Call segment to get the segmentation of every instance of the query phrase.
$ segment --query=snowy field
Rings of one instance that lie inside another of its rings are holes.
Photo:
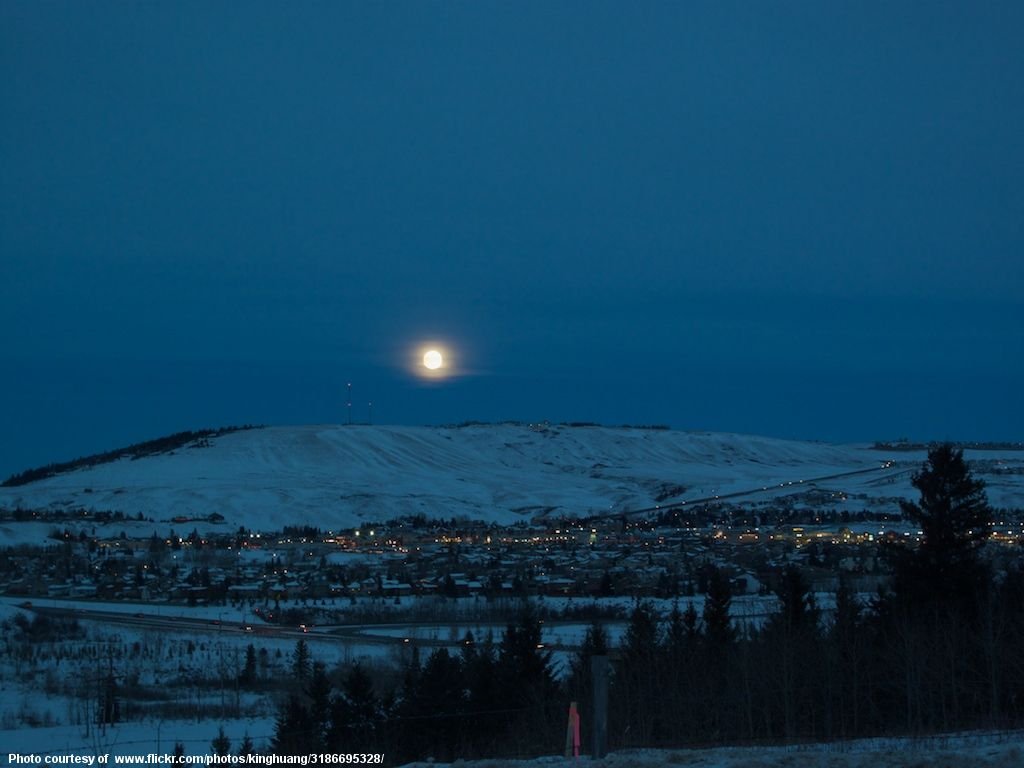
[[[114,754],[143,754],[155,751],[158,739],[167,753],[181,740],[189,753],[207,754],[220,722],[236,746],[247,733],[258,746],[271,736],[276,709],[273,698],[260,691],[239,690],[233,683],[243,667],[247,646],[252,643],[258,656],[257,679],[270,679],[288,675],[296,640],[223,630],[215,625],[172,632],[82,620],[80,635],[37,642],[26,656],[23,642],[16,642],[15,619],[20,615],[30,620],[34,613],[20,610],[10,598],[0,599],[0,620],[5,627],[0,650],[0,752],[53,753],[90,752],[100,737],[92,723],[99,682],[112,662],[123,684],[150,691],[148,698],[121,702],[127,718],[103,734],[104,751]],[[408,651],[400,647],[342,642],[309,634],[310,656],[330,668],[357,661],[372,670],[397,666]],[[89,610],[138,610],[140,606],[88,603]],[[193,620],[224,613],[201,609],[176,611]]]
[[[421,762],[407,764],[406,768],[529,768],[537,766],[548,768],[571,768],[575,766],[599,768],[670,768],[674,766],[691,766],[695,768],[1018,768],[1024,764],[1024,732],[977,733],[909,739],[874,739],[845,742],[781,747],[733,747],[709,749],[629,750],[609,754],[605,759],[546,757],[529,760],[492,759],[451,763]]]
[[[49,640],[37,645],[29,658],[16,655],[15,618],[33,619],[36,612],[19,608],[23,598],[0,598],[0,620],[8,629],[2,644],[4,652],[0,666],[0,733],[18,731],[20,740],[31,739],[36,751],[46,748],[50,728],[63,728],[63,743],[87,720],[86,703],[92,695],[82,681],[98,679],[109,658],[114,658],[120,675],[146,688],[165,687],[182,709],[216,716],[223,711],[239,711],[250,717],[270,717],[275,712],[271,701],[260,694],[242,692],[236,701],[230,688],[205,679],[233,679],[238,674],[250,642],[260,656],[260,676],[273,677],[287,670],[296,639],[267,635],[265,625],[253,619],[251,611],[225,606],[195,606],[44,599],[33,601],[38,608],[62,609],[79,618],[82,634],[73,638]],[[410,660],[413,644],[393,642],[403,637],[442,642],[457,651],[468,630],[481,642],[490,635],[498,642],[505,627],[499,623],[468,620],[422,625],[405,616],[405,624],[372,626],[346,637],[328,636],[331,626],[318,626],[304,636],[314,658],[330,667],[357,661],[369,669],[397,670]],[[544,626],[543,642],[552,646],[552,668],[559,677],[568,670],[571,652],[564,648],[582,642],[588,623],[551,621]],[[143,616],[170,620],[170,626],[161,629],[89,619],[91,611],[123,614],[132,621]],[[737,598],[737,615],[764,615],[773,609],[773,598]],[[421,600],[406,598],[401,607],[385,602],[395,621],[403,621],[402,610],[412,611]],[[613,644],[620,640],[626,624],[620,620],[605,623]],[[573,604],[569,598],[536,599],[554,612]],[[611,602],[627,612],[634,601],[622,597],[590,602]],[[673,608],[674,600],[651,601],[663,617]],[[683,609],[691,600],[699,612],[702,597],[681,599]],[[155,716],[143,704],[138,713],[150,722]],[[166,720],[178,728],[181,711]],[[472,601],[461,601],[466,609],[474,607]],[[240,631],[251,622],[253,632]]]
[[[124,723],[101,730],[95,727],[87,730],[81,726],[62,726],[0,730],[0,757],[7,766],[9,753],[46,755],[145,755],[151,753],[168,754],[173,752],[176,742],[184,747],[186,755],[212,755],[211,743],[222,726],[235,752],[247,735],[252,741],[255,749],[262,750],[268,748],[273,735],[275,722],[273,717],[240,719],[210,720],[205,722],[157,721],[138,723]]]
[[[240,524],[256,530],[280,530],[284,525],[307,524],[333,530],[405,515],[458,516],[509,524],[544,512],[580,516],[652,507],[656,504],[752,491],[745,499],[754,503],[809,489],[861,494],[876,500],[912,495],[909,472],[921,466],[924,452],[885,454],[863,446],[782,440],[745,435],[619,428],[494,425],[458,428],[325,425],[253,429],[222,435],[208,447],[189,447],[136,460],[126,459],[0,491],[0,507],[113,510],[165,522],[176,516],[224,514],[224,531]],[[1003,473],[985,475],[994,506],[1024,506],[1024,475],[1012,473],[1024,464],[1024,453],[972,452],[967,457],[988,462]],[[6,525],[3,533],[11,543],[25,538],[40,539],[45,531]],[[880,471],[812,483],[812,479],[864,469]],[[128,536],[149,536],[152,524],[142,530],[127,530]],[[878,468],[889,458],[897,463],[885,472]],[[863,509],[863,499],[846,502]]]

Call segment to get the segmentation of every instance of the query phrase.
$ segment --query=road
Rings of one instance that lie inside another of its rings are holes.
[[[461,640],[415,637],[417,628],[447,626],[436,623],[358,624],[311,628],[307,631],[299,627],[284,627],[256,622],[247,623],[175,616],[165,616],[142,612],[133,613],[82,608],[39,606],[25,608],[38,614],[82,621],[94,621],[109,626],[117,626],[179,634],[194,634],[198,632],[216,635],[248,636],[261,639],[310,640],[354,644],[415,645],[429,647],[453,647],[461,645]],[[452,626],[493,627],[497,637],[506,628],[508,621],[468,621],[452,622]],[[580,625],[580,620],[546,621],[547,626]],[[577,646],[561,645],[546,646],[552,650],[576,650]],[[408,633],[393,633],[397,629],[408,630]],[[393,634],[381,634],[389,630]]]
[[[33,604],[29,609],[37,614],[86,621],[94,621],[108,625],[132,627],[141,629],[180,633],[190,633],[201,632],[215,634],[226,633],[292,639],[311,635],[297,627],[284,627],[254,622],[239,622],[181,616],[168,616],[143,612],[134,613],[75,607],[54,607]]]
[[[824,481],[860,475],[882,473],[880,477],[895,477],[911,470],[895,469],[895,462],[887,461],[878,466],[810,478],[787,481],[751,489],[731,492],[711,496],[666,503],[644,508],[617,511],[594,516],[594,518],[618,518],[676,510],[690,509],[697,505],[706,504],[778,490],[800,485],[809,486]]]
[[[338,625],[311,628],[307,631],[297,627],[287,627],[258,623],[247,623],[175,616],[165,616],[142,612],[133,613],[73,607],[32,606],[27,609],[41,615],[96,622],[112,627],[118,626],[173,634],[190,635],[201,633],[224,637],[295,640],[302,638],[308,641],[331,642],[347,645],[392,645],[434,648],[454,648],[463,645],[461,637],[417,637],[424,629],[437,628],[438,635],[453,626],[464,637],[463,628],[492,629],[497,642],[509,621],[497,621],[411,622]],[[764,611],[747,610],[733,617],[736,622],[760,621],[775,612],[774,607],[765,606]],[[543,620],[545,629],[589,624],[584,620]],[[571,652],[579,650],[578,644],[550,642],[542,645],[545,650]],[[610,625],[625,625],[625,620],[603,622],[606,628]]]

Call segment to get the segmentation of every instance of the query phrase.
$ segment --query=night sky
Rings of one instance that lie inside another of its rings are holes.
[[[640,423],[838,441],[896,438],[1024,439],[1024,4],[1017,2],[665,2],[405,2],[401,3],[3,2],[0,21],[0,475],[185,429],[240,423],[297,424],[345,421],[346,383],[353,382],[355,419],[380,423],[431,424],[503,419]],[[407,366],[410,352],[429,339],[446,344],[457,363],[447,378],[421,380]]]

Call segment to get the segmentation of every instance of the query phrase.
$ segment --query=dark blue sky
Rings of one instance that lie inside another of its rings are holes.
[[[298,423],[342,421],[345,382],[354,382],[358,416],[372,398],[379,423],[433,423],[513,418],[645,423],[834,440],[894,437],[1023,438],[1024,371],[1024,5],[1017,3],[557,3],[68,3],[0,2],[0,474],[182,429],[241,422]],[[408,349],[425,338],[442,339],[459,352],[463,376],[424,385],[404,369]]]

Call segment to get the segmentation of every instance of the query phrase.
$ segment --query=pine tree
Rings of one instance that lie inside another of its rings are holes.
[[[732,595],[731,583],[722,570],[717,567],[713,567],[708,575],[708,582],[703,613],[703,618],[707,643],[713,648],[722,648],[728,645],[733,641],[735,634],[732,627],[729,613]]]
[[[786,738],[805,732],[813,733],[816,712],[814,696],[814,671],[812,665],[818,649],[818,615],[809,586],[797,565],[788,565],[784,570],[776,591],[780,609],[766,624],[762,639],[775,662],[772,669],[775,685],[773,700],[780,713]]]
[[[861,607],[855,595],[846,578],[840,577],[839,585],[835,595],[836,608],[831,629],[832,636],[843,649],[854,639],[861,617]]]
[[[309,746],[311,753],[320,751],[324,746],[331,718],[331,697],[332,687],[326,671],[325,665],[321,662],[313,662],[309,685],[306,691],[309,702],[308,706],[313,729]]]
[[[862,610],[855,594],[845,578],[841,578],[835,597],[836,607],[828,638],[830,642],[830,661],[826,670],[834,675],[836,718],[835,729],[842,737],[857,734],[860,726],[861,699],[864,686],[861,680],[866,652],[864,646],[866,632],[862,625]]]
[[[601,623],[595,620],[587,630],[579,648],[570,659],[570,670],[566,685],[570,701],[576,701],[578,705],[578,710],[583,713],[590,713],[592,706],[592,657],[607,655],[608,649],[608,634]]]
[[[251,686],[256,682],[257,672],[257,668],[256,653],[254,645],[250,643],[247,647],[245,661],[243,669],[239,676],[239,683],[244,686]]]
[[[651,656],[658,644],[658,626],[657,617],[652,606],[647,602],[636,604],[633,611],[623,639],[623,650],[625,655],[637,657],[644,656]]]
[[[334,698],[331,710],[331,717],[326,739],[328,751],[340,751],[342,747],[356,751],[371,751],[376,739],[376,731],[382,719],[381,704],[374,691],[372,680],[360,664],[356,663],[351,666],[342,683],[340,695]]]
[[[458,756],[464,738],[463,727],[466,716],[466,698],[464,670],[460,657],[451,655],[446,648],[438,648],[430,655],[423,667],[418,683],[413,710],[420,719],[428,715],[431,720],[415,722],[419,732],[419,742],[427,747],[427,753],[436,759],[453,759]]]
[[[682,658],[688,644],[688,633],[683,612],[679,608],[678,600],[676,600],[670,613],[665,635],[665,646],[669,659]]]
[[[240,746],[237,754],[244,758],[250,755],[254,754],[254,745],[251,738],[246,731],[243,741]]]
[[[988,537],[992,516],[982,481],[974,478],[963,458],[963,451],[945,443],[932,448],[922,469],[913,476],[912,484],[920,493],[919,502],[903,501],[901,505],[904,515],[921,529],[923,539],[916,551],[899,551],[895,559],[894,586],[898,595],[924,609],[962,611],[966,617],[973,617],[988,579],[987,569],[978,556],[978,549]]]
[[[814,635],[817,629],[818,614],[811,591],[799,568],[791,564],[784,569],[776,594],[779,600],[780,611],[772,620],[782,623],[787,633],[795,633],[804,632]]]
[[[462,667],[466,690],[466,703],[467,717],[465,729],[473,741],[484,754],[493,753],[500,729],[504,727],[504,715],[493,713],[506,708],[505,692],[497,674],[497,658],[493,638],[489,633],[482,642],[476,642],[471,646],[464,646],[462,656]]]
[[[656,731],[659,720],[658,713],[664,707],[659,700],[663,685],[663,671],[659,654],[659,630],[657,617],[652,606],[647,603],[640,603],[634,608],[622,642],[622,657],[613,679],[614,695],[623,711],[622,716],[631,732],[642,743],[649,743]]]
[[[215,737],[211,743],[211,748],[214,754],[221,757],[225,757],[230,754],[231,744],[230,740],[224,732],[223,724],[219,728],[217,737]]]
[[[508,625],[499,645],[498,672],[506,687],[508,699],[515,706],[524,706],[543,701],[554,685],[554,677],[551,667],[551,653],[543,648],[540,621],[530,604],[526,602],[517,622]]]
[[[297,642],[292,657],[292,673],[296,680],[303,682],[309,677],[311,660],[308,647],[304,639],[300,638]]]
[[[275,726],[275,733],[272,743],[272,753],[282,755],[301,755],[308,754],[307,745],[315,729],[312,719],[308,710],[296,693],[291,693],[278,715]]]
[[[502,708],[518,710],[517,714],[511,715],[505,719],[510,735],[517,732],[522,748],[531,750],[556,738],[559,730],[557,726],[562,714],[562,702],[558,699],[550,652],[543,647],[540,620],[529,603],[525,603],[516,622],[508,626],[500,641],[495,668],[497,687],[500,692]]]
[[[606,655],[608,651],[608,633],[600,622],[595,620],[587,629],[580,647],[570,661],[571,673],[571,679],[582,685],[589,686],[591,671],[591,657],[599,655]]]

